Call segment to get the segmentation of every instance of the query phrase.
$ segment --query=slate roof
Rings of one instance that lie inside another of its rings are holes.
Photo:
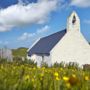
[[[60,31],[50,35],[42,38],[28,51],[28,56],[31,56],[33,54],[38,54],[49,55],[51,50],[52,50],[52,49],[62,38],[65,34],[66,33],[66,29],[61,31]]]

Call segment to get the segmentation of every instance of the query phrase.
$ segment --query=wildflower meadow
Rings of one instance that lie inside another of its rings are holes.
[[[43,67],[37,67],[36,65],[32,64],[32,65],[28,63],[16,63],[18,62],[9,63],[5,62],[7,63],[0,63],[0,90],[90,90],[90,71],[88,70],[83,70],[82,68],[70,67],[66,66],[68,67],[58,66],[59,67],[54,66],[50,67],[46,67],[42,66]]]

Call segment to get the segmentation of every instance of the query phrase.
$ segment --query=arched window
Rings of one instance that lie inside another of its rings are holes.
[[[75,24],[76,20],[76,18],[74,14],[72,21],[72,24]]]

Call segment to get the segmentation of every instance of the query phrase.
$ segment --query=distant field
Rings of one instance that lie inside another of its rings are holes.
[[[22,47],[17,49],[12,49],[13,56],[16,57],[26,57],[27,53],[27,49],[29,48],[27,48]]]

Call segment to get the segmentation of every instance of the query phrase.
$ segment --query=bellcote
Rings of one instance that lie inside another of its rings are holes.
[[[70,31],[75,30],[76,31],[80,31],[80,20],[76,12],[74,10],[68,18],[67,21],[67,32]]]

